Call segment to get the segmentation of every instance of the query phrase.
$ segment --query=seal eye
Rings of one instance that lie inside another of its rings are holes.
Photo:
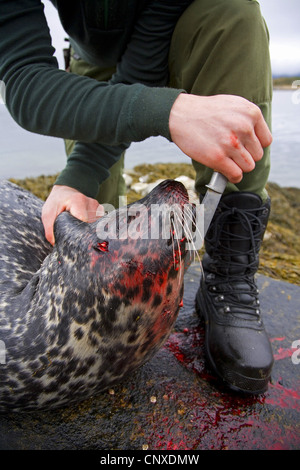
[[[108,250],[108,241],[104,241],[97,243],[94,247],[95,250],[103,252],[107,252]]]

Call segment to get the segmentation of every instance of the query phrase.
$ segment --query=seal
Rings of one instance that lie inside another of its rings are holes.
[[[12,411],[50,409],[70,405],[92,396],[121,381],[153,356],[169,336],[182,303],[184,269],[191,261],[191,252],[186,248],[188,239],[187,230],[178,237],[173,236],[183,224],[181,219],[184,207],[188,205],[187,191],[180,182],[166,180],[139,202],[111,212],[92,223],[83,223],[66,211],[58,216],[54,229],[56,243],[53,248],[46,240],[41,220],[42,201],[27,191],[7,181],[0,183],[0,214],[1,226],[0,249],[0,343],[5,349],[0,366],[0,411],[5,412]],[[169,236],[163,237],[160,227],[167,214]],[[176,206],[177,211],[169,209]]]

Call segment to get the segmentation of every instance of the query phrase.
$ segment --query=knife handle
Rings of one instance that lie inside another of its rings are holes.
[[[216,171],[214,171],[211,178],[210,182],[205,186],[208,188],[222,195],[226,187],[228,180],[224,175]]]

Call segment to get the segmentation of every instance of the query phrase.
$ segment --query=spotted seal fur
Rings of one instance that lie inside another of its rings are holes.
[[[186,241],[184,237],[175,244],[171,239],[130,238],[112,237],[110,230],[119,233],[135,216],[122,215],[122,210],[110,213],[103,218],[102,222],[111,220],[112,215],[119,215],[117,225],[107,230],[108,238],[100,240],[97,234],[97,221],[90,224],[81,222],[66,212],[58,216],[55,225],[55,247],[51,246],[45,239],[41,218],[42,201],[27,191],[7,181],[2,181],[0,185],[0,215],[1,225],[0,248],[0,341],[5,347],[5,360],[0,365],[0,411],[49,409],[69,405],[94,395],[119,381],[146,361],[158,350],[167,338],[174,324],[182,301],[183,291],[183,278],[182,269],[187,258]],[[177,204],[181,207],[188,202],[187,192],[181,183],[170,180],[162,183],[140,202],[146,207],[146,227],[150,228],[151,221],[149,209],[152,203]]]

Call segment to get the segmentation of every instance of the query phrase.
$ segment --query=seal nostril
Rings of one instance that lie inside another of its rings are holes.
[[[97,243],[94,247],[95,250],[103,252],[107,252],[108,250],[108,243],[109,245],[108,241],[104,241]]]

